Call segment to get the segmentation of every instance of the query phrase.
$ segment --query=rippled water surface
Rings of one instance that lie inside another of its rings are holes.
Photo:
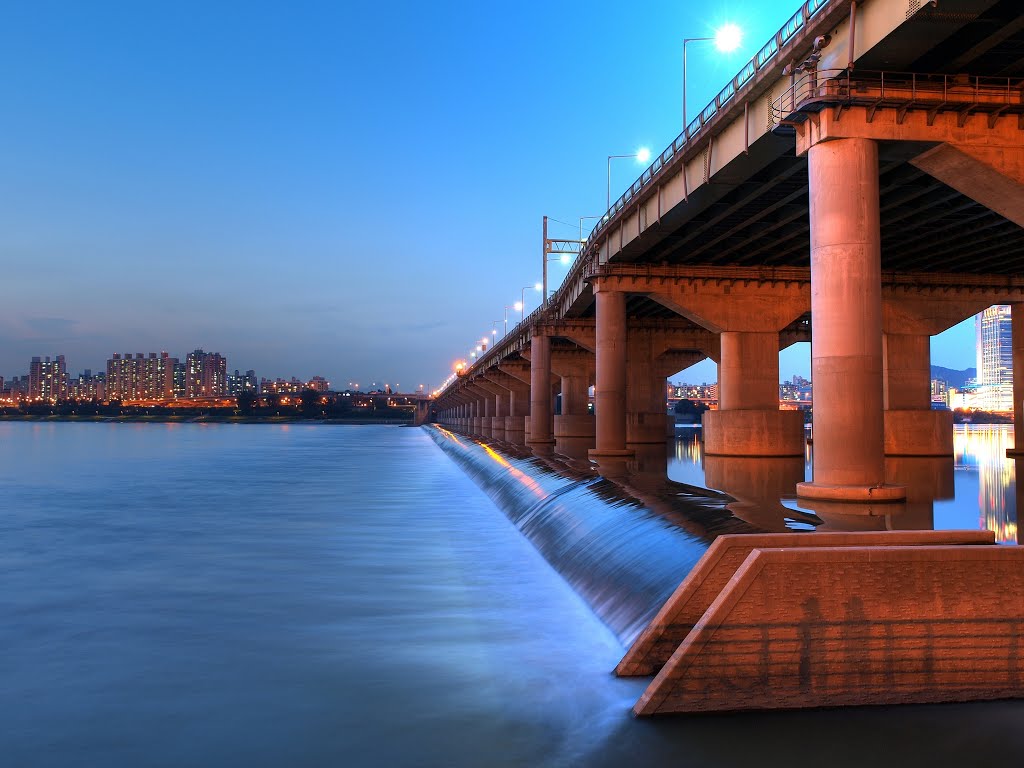
[[[482,491],[422,430],[386,427],[0,423],[4,459],[0,464],[0,766],[404,766],[865,765],[1019,765],[1024,759],[1024,706],[1014,702],[637,721],[628,712],[647,682],[615,679],[609,673],[623,652],[618,640]]]

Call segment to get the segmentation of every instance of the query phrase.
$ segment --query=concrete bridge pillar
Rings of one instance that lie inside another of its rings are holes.
[[[560,453],[576,458],[585,458],[588,451],[594,446],[595,419],[589,408],[588,390],[594,375],[594,354],[584,349],[560,349],[552,351],[552,371],[558,376],[561,399],[560,413],[554,416],[554,434],[556,450]]]
[[[496,440],[505,440],[505,420],[508,409],[508,391],[495,383],[488,375],[483,375],[476,382],[477,386],[485,393],[487,409],[489,413],[485,420],[484,428],[488,431],[484,434]]]
[[[626,296],[624,292],[602,289],[599,281],[593,281],[596,305],[596,320],[595,449],[589,453],[594,458],[630,457],[634,452],[626,449],[626,371],[627,343]]]
[[[526,360],[505,361],[498,366],[498,370],[495,375],[499,377],[500,383],[510,391],[509,410],[505,425],[506,441],[521,445],[526,445],[530,408],[530,382],[532,374],[530,365]]]
[[[883,391],[884,413],[884,446],[886,456],[953,456],[952,412],[931,410],[930,336],[926,334],[885,333],[883,337],[884,361]]]
[[[478,383],[477,387],[481,393],[480,402],[481,402],[480,423],[478,434],[483,437],[492,437],[492,419],[494,415],[494,398],[485,388]]]
[[[497,369],[491,369],[485,374],[486,386],[495,394],[495,416],[492,422],[492,435],[497,439],[523,445],[523,420],[528,408],[528,387],[524,383]]]
[[[555,445],[552,435],[553,411],[551,388],[551,341],[549,336],[542,334],[536,334],[531,337],[530,366],[531,375],[529,433],[526,441],[528,445],[540,447]]]
[[[845,501],[885,501],[905,498],[904,487],[885,485],[883,421],[881,271],[878,150],[874,140],[851,138],[817,143],[808,150],[811,246],[812,372],[814,407],[813,482],[798,484],[798,496]]]
[[[666,378],[656,360],[663,350],[661,340],[652,332],[628,332],[627,363],[628,374],[626,408],[626,444],[635,451],[635,445],[664,444],[667,438]]]
[[[797,411],[779,409],[779,332],[772,331],[724,331],[720,334],[721,352],[719,367],[719,410],[706,412],[703,418],[705,429],[705,451],[707,455],[760,457],[777,456],[802,457],[804,453],[803,414]]]
[[[1013,376],[1013,397],[1014,431],[1015,438],[1014,448],[1007,450],[1007,455],[1013,457],[1024,457],[1024,304],[1011,304],[1011,337]]]
[[[788,328],[809,310],[809,287],[806,281],[764,278],[721,280],[681,275],[677,280],[651,282],[650,297],[717,336],[718,348],[715,353],[707,343],[700,347],[719,362],[720,408],[703,415],[705,452],[710,455],[739,456],[802,456],[804,449],[803,417],[799,412],[779,409],[778,382],[780,331]]]
[[[474,391],[475,397],[473,403],[473,415],[470,433],[476,436],[483,436],[482,426],[484,415],[484,398],[478,392]]]
[[[494,395],[495,401],[494,415],[492,419],[492,438],[499,440],[506,440],[505,424],[509,411],[509,392],[496,391]]]

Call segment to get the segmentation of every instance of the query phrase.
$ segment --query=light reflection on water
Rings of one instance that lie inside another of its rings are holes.
[[[1017,459],[1007,458],[1006,451],[1014,446],[1014,432],[1012,424],[954,426],[954,459],[902,457],[887,459],[887,480],[908,486],[907,504],[881,508],[884,512],[868,519],[808,505],[795,498],[795,483],[811,479],[812,445],[808,445],[802,467],[784,467],[785,460],[731,459],[704,456],[699,429],[680,430],[669,456],[668,476],[676,481],[722,491],[736,497],[740,502],[729,507],[740,516],[754,507],[762,514],[756,524],[767,530],[799,530],[808,527],[806,521],[782,515],[766,516],[766,512],[781,505],[795,513],[803,511],[819,515],[824,525],[836,528],[889,528],[986,529],[994,532],[999,543],[1017,544],[1018,500],[1015,483]],[[755,482],[758,476],[771,477],[772,481]]]

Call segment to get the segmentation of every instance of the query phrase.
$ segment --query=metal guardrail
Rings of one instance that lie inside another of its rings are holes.
[[[831,106],[862,106],[868,108],[872,117],[877,108],[893,108],[899,110],[898,118],[900,123],[908,110],[927,110],[931,121],[938,112],[956,112],[960,114],[960,126],[972,114],[987,114],[991,122],[1003,114],[1024,114],[1024,78],[870,71],[841,69],[837,70],[810,70],[795,78],[790,86],[771,105],[773,123],[784,131],[805,120],[809,114]]]

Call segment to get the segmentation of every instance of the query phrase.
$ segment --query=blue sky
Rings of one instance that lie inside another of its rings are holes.
[[[335,384],[389,382],[404,390],[435,386],[495,322],[540,276],[541,216],[573,224],[555,232],[572,237],[579,218],[604,211],[606,155],[663,148],[680,132],[681,38],[707,35],[726,20],[744,28],[744,44],[731,56],[699,42],[689,48],[689,113],[694,116],[798,7],[796,2],[489,3],[209,2],[7,2],[0,11],[0,257],[4,278],[0,315],[0,376],[23,374],[32,355],[66,354],[70,371],[101,368],[112,352],[168,351],[181,357],[196,346],[227,355],[229,368],[254,368],[262,377],[324,375]],[[973,364],[973,326],[965,326],[933,343],[933,361],[957,369]],[[809,372],[809,348],[802,344],[782,357],[782,376]],[[637,177],[640,167],[624,159],[613,164],[613,197]],[[677,378],[713,380],[714,365],[704,364]],[[528,311],[540,296],[527,290]]]

